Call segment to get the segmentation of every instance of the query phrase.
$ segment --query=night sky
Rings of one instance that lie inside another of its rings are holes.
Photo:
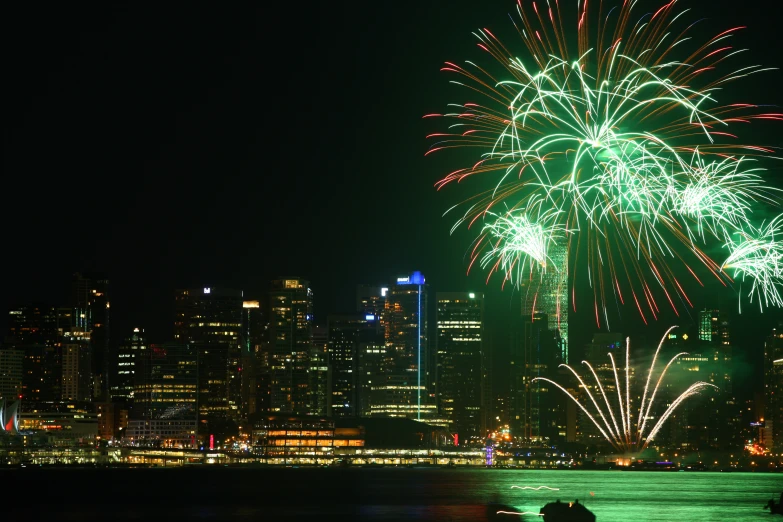
[[[454,166],[476,158],[463,152],[425,157],[428,133],[442,131],[441,122],[421,118],[465,99],[439,70],[444,61],[484,60],[471,31],[488,27],[521,54],[525,48],[509,31],[513,1],[430,1],[420,2],[326,2],[257,8],[233,4],[65,4],[4,6],[4,174],[2,214],[6,232],[4,255],[7,276],[0,307],[41,299],[56,305],[65,301],[73,271],[106,271],[112,282],[112,332],[120,335],[136,325],[145,327],[153,341],[166,341],[171,334],[174,288],[224,285],[245,290],[247,298],[261,298],[273,276],[298,275],[309,279],[315,295],[316,318],[353,308],[355,284],[385,282],[401,273],[421,270],[435,291],[486,291],[489,335],[503,340],[515,293],[478,269],[465,276],[471,234],[448,235],[454,219],[441,217],[445,210],[470,195],[456,186],[437,193],[433,185]],[[739,34],[737,44],[751,49],[747,62],[781,67],[780,15],[757,2],[726,4],[719,13],[693,0],[691,18],[714,17],[703,22],[707,37],[739,24],[749,27]],[[734,342],[750,361],[758,361],[762,339],[783,315],[774,309],[761,315],[747,305],[743,314],[734,318]],[[642,330],[634,310],[626,306],[614,327],[626,334],[655,337],[668,326],[693,321],[664,310],[650,329]],[[742,94],[757,103],[783,104],[779,70],[742,83]],[[737,311],[737,295],[733,289],[700,291],[693,286],[694,311],[707,304]],[[572,346],[584,344],[596,329],[591,310],[571,315]],[[763,144],[780,146],[781,126],[757,129]],[[782,171],[773,163],[769,175],[777,185]]]

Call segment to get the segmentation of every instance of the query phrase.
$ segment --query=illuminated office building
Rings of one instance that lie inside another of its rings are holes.
[[[270,384],[270,411],[277,412],[304,414],[311,414],[310,367],[313,309],[313,294],[308,281],[298,277],[281,277],[271,282],[269,314],[270,336],[269,364]]]
[[[451,432],[457,435],[457,444],[471,441],[483,442],[487,433],[487,420],[483,414],[488,408],[489,397],[484,396],[484,380],[487,363],[483,336],[484,314],[484,298],[482,293],[454,292],[438,292],[436,296],[437,306],[436,318],[437,322],[436,350],[437,356],[437,394],[439,401],[440,414],[451,422]]]
[[[174,448],[180,447],[187,448],[195,447],[199,415],[197,407],[200,383],[199,370],[199,355],[196,345],[188,343],[167,343],[163,345],[150,345],[145,354],[137,359],[138,370],[136,382],[134,386],[134,400],[125,437],[135,445]]]
[[[729,339],[729,321],[717,310],[700,311],[697,327],[684,327],[673,330],[666,341],[663,353],[666,361],[678,353],[684,352],[670,368],[661,398],[664,402],[672,400],[694,382],[701,381],[713,384],[718,389],[710,388],[685,401],[673,412],[660,436],[655,439],[658,444],[683,450],[698,451],[740,451],[744,445],[740,437],[741,430],[737,416],[739,409],[733,396],[731,372],[732,350]]]
[[[308,383],[309,395],[309,402],[308,411],[310,415],[331,416],[332,398],[331,393],[332,372],[329,349],[327,328],[323,326],[312,326],[312,333],[309,363],[309,379]]]
[[[406,417],[422,420],[430,418],[437,414],[437,406],[429,395],[428,386],[429,357],[427,324],[428,294],[428,286],[423,275],[418,271],[408,276],[400,276],[388,289],[383,317],[384,332],[386,344],[386,359],[383,373],[377,376],[377,383],[372,386],[371,415],[382,417]]]
[[[131,402],[133,397],[137,363],[138,359],[146,353],[147,347],[147,340],[143,329],[138,328],[134,328],[131,334],[122,340],[117,351],[115,377],[112,381],[111,391],[112,399],[116,401]]]
[[[550,260],[544,270],[537,265],[530,280],[524,281],[521,288],[522,302],[522,317],[532,319],[535,314],[545,314],[548,318],[549,328],[559,330],[559,342],[560,359],[567,364],[569,360],[568,329],[569,294],[568,289],[568,250],[566,245],[558,245],[551,248],[548,253]]]
[[[241,381],[240,377],[243,312],[243,292],[238,290],[216,287],[177,290],[175,294],[175,322],[174,335],[176,342],[194,346],[198,354],[199,368],[199,430],[201,435],[207,435],[229,422],[238,421],[241,401]]]
[[[13,400],[21,398],[23,374],[24,351],[20,349],[10,348],[0,349],[0,397],[9,400]]]
[[[239,375],[241,382],[241,401],[240,410],[242,418],[246,418],[250,414],[258,411],[259,405],[263,400],[259,401],[261,389],[265,383],[263,370],[258,356],[264,342],[266,333],[266,325],[259,300],[244,300],[243,305],[243,315],[241,353],[241,361]]]
[[[698,334],[699,340],[709,342],[718,345],[730,345],[730,331],[728,314],[719,310],[711,309],[705,309],[699,312],[699,317]]]
[[[95,382],[92,364],[94,360],[91,353],[90,333],[79,326],[74,326],[63,332],[61,358],[62,363],[61,398],[66,401],[90,401],[94,400]]]
[[[361,284],[357,285],[356,296],[356,312],[368,315],[371,314],[380,318],[385,308],[386,296],[388,292],[388,286],[374,285]]]
[[[14,348],[23,351],[21,394],[25,401],[51,401],[60,400],[62,393],[61,389],[62,371],[62,339],[64,331],[70,331],[72,315],[72,308],[58,308],[40,304],[32,304],[26,306],[12,307],[8,313],[8,330],[4,345],[5,348]]]
[[[357,347],[357,368],[356,385],[357,389],[356,398],[357,402],[356,409],[359,417],[368,417],[372,415],[373,387],[384,381],[384,375],[387,359],[386,345],[384,339],[382,326],[378,324],[378,335],[375,339],[359,343]]]
[[[378,315],[368,312],[360,312],[352,314],[329,314],[328,321],[329,353],[332,370],[331,390],[332,414],[336,417],[350,417],[362,415],[358,408],[359,400],[359,387],[360,381],[359,364],[360,352],[374,349],[378,350],[383,343],[382,332]],[[367,369],[365,374],[370,382],[374,375]],[[375,370],[380,373],[380,366]]]
[[[32,304],[24,306],[12,307],[8,312],[8,330],[4,345],[25,348],[38,345],[43,346],[55,346],[59,343],[61,335],[60,329],[61,325],[59,309],[42,304]]]

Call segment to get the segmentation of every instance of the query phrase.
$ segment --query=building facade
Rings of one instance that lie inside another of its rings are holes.
[[[522,442],[528,444],[547,444],[565,438],[565,430],[564,399],[556,388],[544,381],[534,379],[540,377],[558,381],[558,366],[561,362],[562,353],[560,348],[558,327],[551,328],[546,314],[534,313],[532,317],[523,315],[521,328],[512,352],[511,420],[510,425],[512,435]]]
[[[298,277],[281,277],[271,282],[269,314],[270,344],[269,363],[270,385],[270,411],[275,412],[306,414],[310,412],[311,399],[309,380],[313,311],[313,294],[308,281]]]
[[[241,379],[239,375],[241,366],[243,311],[243,292],[238,290],[216,287],[177,290],[175,294],[175,325],[174,332],[175,342],[188,344],[194,347],[198,355],[199,399],[199,432],[201,436],[224,429],[226,425],[237,422],[240,416],[241,392]]]
[[[70,306],[74,309],[75,326],[85,332],[89,333],[91,374],[90,379],[93,389],[92,395],[94,400],[108,400],[110,396],[112,362],[114,358],[110,348],[110,313],[109,280],[105,274],[89,273],[75,273],[72,282],[72,293]]]
[[[359,401],[360,376],[359,369],[360,352],[379,348],[383,343],[381,321],[379,316],[368,310],[351,314],[329,314],[328,319],[328,333],[329,353],[332,372],[331,390],[332,404],[332,414],[336,417],[349,417],[360,416]],[[369,368],[365,368],[365,374],[371,382],[375,374]],[[381,367],[377,366],[373,371],[382,372]]]
[[[151,345],[144,355],[138,357],[137,364],[138,369],[134,387],[134,399],[125,437],[128,442],[141,446],[194,448],[198,444],[197,433],[200,418],[198,404],[201,380],[199,374],[199,356],[197,347],[189,343],[167,343],[163,345]]]
[[[487,364],[484,341],[484,294],[463,292],[437,292],[436,297],[436,346],[437,360],[436,379],[440,413],[451,422],[450,430],[456,435],[457,444],[472,442],[482,444],[487,434],[487,419],[481,414],[488,406],[489,397],[484,396],[485,387],[483,381]]]
[[[386,350],[383,372],[376,377],[376,383],[372,386],[371,415],[383,417],[407,417],[419,420],[425,420],[437,415],[437,406],[434,399],[430,397],[428,384],[430,368],[430,357],[427,314],[428,306],[428,286],[423,275],[418,271],[408,276],[399,276],[387,292],[383,320]]]
[[[135,383],[137,360],[146,354],[147,346],[147,342],[145,333],[143,329],[136,327],[129,336],[125,337],[119,345],[117,351],[115,377],[112,381],[111,392],[112,400],[129,403],[133,400],[133,396]]]

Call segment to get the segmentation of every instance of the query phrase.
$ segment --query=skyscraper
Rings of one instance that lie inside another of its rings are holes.
[[[415,418],[419,420],[430,417],[436,413],[437,405],[430,399],[427,386],[429,353],[427,328],[428,286],[423,275],[418,271],[408,276],[398,277],[387,293],[383,319],[386,342],[386,357],[383,374],[379,376],[377,385],[373,386],[371,412],[372,416],[399,416]]]
[[[511,433],[528,443],[540,443],[548,440],[552,442],[557,438],[565,437],[564,418],[564,410],[559,392],[546,382],[532,379],[542,377],[557,381],[557,370],[562,354],[557,348],[559,344],[559,331],[555,328],[550,329],[547,315],[542,313],[534,313],[532,317],[523,316],[520,332],[514,345],[512,355],[511,424]]]
[[[243,317],[241,351],[241,361],[239,374],[241,381],[241,400],[240,411],[242,418],[247,418],[247,416],[258,411],[261,388],[265,385],[264,374],[258,352],[264,342],[266,333],[266,325],[259,301],[255,300],[244,300],[243,305]]]
[[[118,346],[115,376],[112,380],[111,393],[113,401],[120,401],[128,403],[133,400],[134,388],[136,377],[137,365],[140,357],[142,357],[146,354],[147,346],[147,342],[144,330],[137,327],[133,329],[132,334],[124,338]]]
[[[676,329],[670,334],[665,346],[669,352],[668,357],[680,352],[686,352],[677,359],[668,372],[664,398],[672,400],[685,390],[687,386],[697,381],[713,384],[718,389],[709,389],[682,403],[669,418],[660,439],[661,444],[668,443],[682,450],[715,451],[742,451],[743,444],[740,438],[737,414],[739,407],[734,399],[732,377],[732,348],[730,342],[730,326],[727,316],[718,310],[705,310],[700,312],[697,325],[693,328]]]
[[[274,412],[309,414],[310,402],[309,377],[313,311],[313,294],[308,281],[298,277],[281,277],[271,282],[270,299],[270,386],[271,390],[270,410]]]
[[[591,365],[600,384],[600,388],[590,373],[583,375],[585,386],[578,385],[570,372],[563,373],[573,385],[572,389],[579,390],[581,404],[590,404],[588,392],[599,401],[604,397],[610,397],[614,412],[620,407],[616,404],[618,395],[617,380],[621,382],[621,393],[624,389],[626,373],[630,382],[634,374],[633,368],[625,368],[626,341],[621,333],[615,332],[599,332],[594,334],[592,340],[585,348],[585,360]],[[579,437],[586,445],[596,444],[603,445],[605,440],[592,421],[579,408],[577,415],[579,419]],[[564,395],[559,395],[561,403],[565,405],[568,400]],[[561,394],[560,390],[553,390],[556,394]],[[615,367],[617,371],[617,379],[615,375]],[[588,367],[583,366],[586,372]]]
[[[109,400],[112,362],[114,358],[110,348],[110,315],[109,280],[105,275],[99,274],[76,273],[73,278],[72,285],[73,291],[70,304],[74,309],[75,326],[85,332],[89,333],[89,340],[91,355],[91,378],[93,389],[92,395],[94,399],[104,401]]]
[[[728,314],[716,309],[705,309],[699,312],[699,340],[709,342],[718,345],[722,345],[726,346],[731,344],[729,322]]]
[[[532,319],[535,314],[545,314],[548,318],[549,328],[559,330],[559,342],[560,359],[567,364],[569,359],[568,311],[569,307],[568,276],[568,250],[566,245],[558,245],[551,248],[549,252],[549,261],[544,269],[536,265],[531,278],[522,284],[522,317]]]
[[[438,292],[436,296],[437,306],[437,332],[436,343],[437,363],[436,378],[440,412],[451,422],[451,432],[458,435],[457,442],[466,443],[472,441],[481,443],[487,434],[486,420],[482,414],[488,407],[489,397],[485,397],[483,384],[484,370],[487,365],[483,335],[484,317],[484,294],[461,292]]]
[[[199,398],[199,431],[202,436],[213,433],[238,420],[241,400],[241,381],[238,375],[241,361],[241,348],[243,313],[243,293],[238,290],[215,287],[194,288],[175,291],[175,322],[174,335],[177,343],[193,345],[198,356]]]
[[[362,312],[350,314],[329,314],[328,319],[328,333],[329,355],[332,372],[331,384],[332,414],[336,417],[352,417],[361,415],[358,409],[359,375],[359,355],[361,350],[366,350],[368,346],[378,347],[383,342],[381,337],[382,333],[378,316],[372,313]],[[369,375],[370,381],[374,375]]]
[[[332,416],[332,410],[332,372],[329,348],[327,328],[322,326],[314,326],[310,329],[312,333],[309,360],[309,378],[308,383],[309,403],[307,408],[308,414],[320,416]]]

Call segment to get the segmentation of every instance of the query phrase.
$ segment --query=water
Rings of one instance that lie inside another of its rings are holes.
[[[783,474],[755,473],[460,469],[378,468],[319,469],[198,467],[181,469],[25,469],[0,471],[5,502],[4,517],[11,520],[154,520],[177,521],[220,520],[243,521],[257,520],[470,521],[488,521],[501,504],[509,510],[538,512],[545,503],[559,499],[565,502],[580,500],[603,522],[622,521],[645,522],[663,521],[696,522],[770,520],[770,514],[762,507],[783,490]],[[499,520],[542,520],[537,516],[504,515]],[[512,485],[537,487],[545,485],[560,491],[511,489]]]

